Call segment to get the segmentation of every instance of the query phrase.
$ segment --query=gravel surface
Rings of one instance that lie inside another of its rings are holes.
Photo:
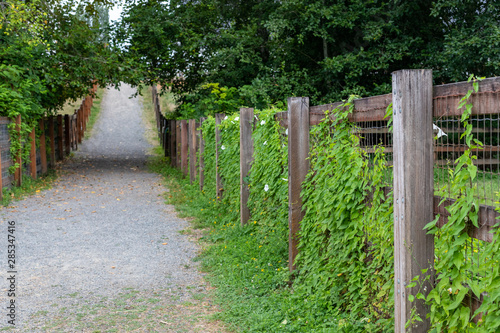
[[[6,326],[6,295],[8,287],[6,277],[7,221],[16,221],[17,264],[16,320],[15,331],[24,332],[111,332],[132,331],[141,332],[214,331],[213,327],[201,325],[199,315],[211,311],[209,301],[204,293],[208,289],[193,260],[198,247],[179,232],[189,226],[187,222],[176,217],[172,207],[165,204],[163,196],[165,189],[159,176],[148,171],[146,166],[147,152],[150,147],[145,138],[141,114],[141,104],[139,98],[129,98],[135,91],[128,86],[122,86],[121,91],[108,89],[101,105],[102,109],[90,139],[85,140],[73,158],[63,163],[60,176],[53,187],[1,210],[0,255],[2,266],[0,274],[1,301],[0,330]],[[176,319],[184,320],[179,324]]]

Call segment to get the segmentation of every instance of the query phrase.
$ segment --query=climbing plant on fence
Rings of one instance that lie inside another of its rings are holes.
[[[215,198],[216,194],[215,193],[216,185],[215,176],[216,172],[215,149],[215,117],[209,116],[203,123],[202,127],[202,131],[204,143],[205,147],[203,155],[204,161],[204,174],[205,176],[203,190],[208,197]]]
[[[248,205],[251,213],[250,223],[255,225],[256,235],[263,246],[273,245],[269,250],[282,255],[282,259],[287,257],[288,237],[288,158],[287,138],[285,131],[275,119],[276,109],[267,109],[262,111],[254,111],[257,118],[252,136],[254,144],[254,160],[249,174],[250,192]]]
[[[239,215],[240,201],[239,192],[240,186],[240,167],[239,118],[238,114],[233,114],[224,118],[219,126],[220,132],[221,143],[219,147],[219,170],[224,190],[221,200],[221,206],[225,211],[225,219],[233,221],[238,220]]]
[[[474,138],[472,131],[474,126],[469,121],[472,111],[472,104],[467,102],[473,92],[478,92],[478,82],[473,82],[473,89],[462,98],[458,108],[464,108],[461,121],[465,130],[460,139],[464,139],[468,149],[457,159],[454,168],[449,170],[451,180],[450,189],[444,188],[440,190],[440,195],[445,198],[450,193],[456,201],[446,208],[450,214],[447,222],[443,227],[438,227],[439,216],[426,226],[430,233],[435,235],[435,267],[437,284],[429,293],[426,299],[423,294],[417,294],[417,298],[423,298],[430,307],[430,316],[432,328],[430,332],[498,332],[500,325],[500,268],[499,264],[500,256],[500,233],[497,225],[491,243],[472,238],[468,234],[469,226],[478,227],[479,202],[475,197],[477,190],[477,166],[472,162],[478,157],[473,154],[473,150],[482,149],[483,144]],[[483,300],[481,306],[473,313],[470,308],[472,296]],[[477,323],[473,322],[472,318],[482,312],[482,316]],[[409,287],[416,285],[419,281],[417,276]]]
[[[393,249],[392,194],[386,199],[383,190],[387,164],[382,147],[378,147],[374,157],[369,159],[367,154],[359,146],[359,137],[354,132],[354,124],[349,122],[348,115],[354,108],[352,99],[326,115],[325,119],[318,125],[311,128],[311,137],[310,170],[303,185],[302,196],[304,204],[305,216],[301,223],[299,254],[296,260],[299,273],[295,286],[298,297],[307,297],[312,317],[307,320],[314,320],[314,309],[320,308],[337,316],[342,313],[349,313],[350,320],[346,324],[346,329],[361,330],[369,332],[393,331],[393,315],[394,307],[393,294],[394,284]],[[335,116],[333,121],[329,117],[331,112]],[[373,200],[366,199],[373,192]]]

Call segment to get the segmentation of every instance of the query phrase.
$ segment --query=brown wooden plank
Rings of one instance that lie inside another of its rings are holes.
[[[433,86],[433,94],[434,98],[439,98],[459,95],[464,96],[468,91],[473,89],[472,82],[462,81],[464,82],[453,83]],[[500,77],[492,77],[479,81],[479,88],[478,92],[500,92]]]
[[[419,287],[408,289],[407,286],[414,277],[422,274],[421,270],[425,268],[433,268],[434,260],[434,243],[433,236],[427,234],[423,227],[433,219],[433,166],[432,99],[432,70],[401,70],[393,73],[393,101],[394,105],[393,120],[394,132],[393,137],[394,153],[393,157],[394,167],[394,198],[395,294],[395,332],[427,332],[430,326],[429,320],[426,316],[427,308],[422,300],[416,300],[412,304],[408,299],[409,293],[414,296],[419,292]],[[406,329],[405,324],[409,320],[412,308],[416,309],[423,321]],[[430,291],[434,281],[432,275],[426,289]],[[428,274],[432,274],[432,269],[428,269]]]
[[[290,272],[295,271],[295,259],[298,252],[298,244],[299,238],[300,224],[304,216],[302,208],[302,199],[300,195],[302,184],[309,170],[309,162],[308,158],[309,152],[309,97],[293,97],[288,99],[288,158],[289,210],[289,268]]]
[[[170,131],[170,162],[172,167],[175,167],[176,165],[176,122],[175,120],[171,120],[169,121]]]
[[[197,144],[196,127],[196,120],[194,119],[190,119],[189,122],[189,166],[190,182],[192,185],[195,181],[196,175],[196,148]]]
[[[492,243],[494,226],[500,223],[499,219],[500,215],[495,209],[495,207],[484,205],[480,205],[479,208],[478,228],[472,225],[469,228],[468,232],[470,237]],[[437,226],[441,227],[448,222],[448,218],[451,214],[445,209],[456,201],[453,199],[446,199],[443,203],[439,204],[443,198],[438,196],[434,196],[433,201],[433,211],[435,215],[440,214]]]
[[[65,116],[64,114],[64,130],[65,140],[64,144],[65,148],[65,154],[68,155],[71,153],[71,147],[70,128],[70,117],[67,113]]]
[[[176,150],[175,167],[179,169],[180,167],[181,169],[181,122],[180,120],[176,120]]]
[[[64,160],[64,155],[63,144],[64,136],[63,119],[62,115],[57,115],[57,127],[58,147],[58,151],[59,155],[58,156],[59,160]]]
[[[456,83],[434,86],[434,117],[459,116],[463,113],[463,110],[458,110],[458,107],[460,100],[468,91],[473,89],[472,82],[460,82]],[[500,106],[500,77],[493,77],[478,82],[478,93],[475,93],[471,96],[470,101],[473,105],[472,114],[480,115],[491,114],[498,114]]]
[[[15,179],[16,185],[20,187],[22,184],[22,148],[20,148],[17,153],[16,157],[15,162],[18,166],[15,172]],[[21,115],[18,115],[15,120],[16,122],[16,127],[18,135],[18,139],[20,143],[21,141]]]
[[[478,160],[473,160],[473,164],[476,165],[496,165],[500,164],[500,160],[498,159],[476,159]],[[442,166],[451,165],[455,164],[455,160],[436,160],[434,163],[437,165]]]
[[[285,112],[278,112],[275,114],[275,118],[280,124],[280,126],[284,128],[288,128],[288,111],[283,111]]]
[[[37,179],[37,175],[36,154],[36,129],[34,126],[33,128],[29,135],[30,141],[30,174],[32,179]]]
[[[253,142],[252,135],[254,119],[254,108],[241,108],[240,111],[240,220],[242,225],[247,224],[250,218],[250,211],[248,207],[249,193],[249,186],[248,177],[252,162],[253,162]]]
[[[181,120],[181,167],[182,171],[185,176],[188,174],[188,152],[189,148],[188,141],[189,137],[188,136],[188,129],[187,120]]]
[[[41,170],[42,174],[46,174],[48,170],[47,160],[46,145],[45,125],[45,121],[46,120],[42,119],[39,122],[40,132],[41,130],[40,142],[40,146],[41,166]]]
[[[200,191],[203,191],[204,185],[204,178],[205,180],[204,171],[205,166],[204,161],[204,155],[205,143],[203,137],[202,127],[203,123],[206,119],[206,117],[202,117],[201,119],[200,117],[200,123],[199,144],[199,177]]]
[[[219,127],[223,118],[225,115],[221,113],[216,113],[215,116],[215,135],[216,143],[215,141],[216,155],[216,193],[217,199],[221,200],[222,199],[223,191],[223,186],[219,169],[219,159],[221,138],[220,137],[220,131]]]
[[[55,166],[56,160],[56,154],[55,135],[54,122],[54,118],[55,117],[51,116],[48,118],[49,124],[49,130],[50,150],[50,164],[52,168]]]

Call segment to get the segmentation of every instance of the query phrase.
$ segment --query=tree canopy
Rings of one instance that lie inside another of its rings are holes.
[[[141,87],[156,83],[173,91],[182,105],[177,114],[198,116],[219,111],[228,105],[259,107],[282,103],[290,96],[309,96],[314,104],[341,100],[352,94],[367,96],[390,92],[390,72],[405,68],[432,68],[436,83],[462,81],[472,73],[478,76],[496,76],[500,68],[500,2],[484,0],[431,0],[409,1],[383,0],[288,0],[284,1],[266,0],[133,0],[65,0],[0,1],[0,114],[13,116],[17,111],[33,117],[57,110],[68,100],[83,96],[94,81],[104,85],[126,82]],[[108,24],[107,8],[120,1],[125,5],[121,21],[113,25]],[[210,106],[214,99],[218,101],[215,108]]]
[[[311,97],[313,103],[338,101],[352,94],[367,96],[390,92],[390,72],[405,68],[433,68],[436,83],[464,80],[470,73],[482,76],[493,76],[499,71],[500,15],[500,4],[494,1],[454,0],[388,1],[366,0],[335,1],[331,0],[203,0],[197,1],[175,0],[168,1],[136,0],[129,3],[124,11],[118,41],[125,45],[125,55],[144,66],[135,79],[145,83],[157,82],[177,93],[181,101],[196,103],[211,94],[200,87],[204,84],[213,83],[238,89],[238,98],[242,98],[248,106],[261,106],[279,102],[290,96],[306,95]]]

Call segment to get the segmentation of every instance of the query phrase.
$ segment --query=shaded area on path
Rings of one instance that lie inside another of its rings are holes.
[[[196,253],[197,247],[178,232],[188,227],[187,222],[176,217],[172,207],[165,205],[162,194],[165,190],[160,177],[147,171],[146,162],[149,145],[145,138],[142,122],[140,101],[136,98],[129,98],[135,91],[130,87],[122,86],[121,91],[108,90],[101,104],[102,110],[91,137],[83,142],[74,158],[63,164],[60,176],[52,188],[2,209],[0,252],[2,263],[6,261],[6,220],[16,220],[17,264],[17,329],[21,332],[65,331],[69,332],[138,330],[150,332],[177,331],[169,318],[177,313],[174,308],[184,306],[188,313],[194,297],[202,302],[208,311],[209,303],[204,301],[206,285],[192,260]],[[1,308],[6,309],[6,266],[0,272]],[[213,331],[187,320],[181,331]],[[1,314],[0,328],[6,326],[6,315]],[[197,316],[202,315],[204,311],[195,310]]]

